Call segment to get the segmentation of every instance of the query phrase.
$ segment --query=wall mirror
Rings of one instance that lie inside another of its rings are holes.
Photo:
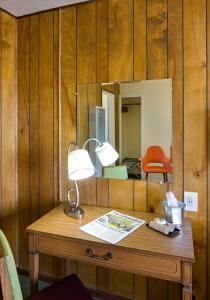
[[[88,84],[78,85],[77,90],[77,141],[80,148],[88,138],[97,138],[102,142],[107,141],[119,152],[119,159],[113,166],[102,168],[95,155],[94,150],[96,146],[95,142],[89,143],[89,152],[92,160],[97,170],[97,176],[103,176],[107,178],[114,178],[144,180],[159,181],[172,181],[172,161],[172,79],[164,79],[162,80],[150,80],[135,82],[107,83],[97,84]]]

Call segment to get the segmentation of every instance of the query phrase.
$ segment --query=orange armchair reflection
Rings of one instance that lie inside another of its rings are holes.
[[[146,153],[144,157],[141,159],[142,163],[142,168],[143,170],[146,174],[146,181],[148,178],[148,174],[151,173],[162,173],[163,175],[164,182],[168,182],[168,178],[167,173],[171,172],[171,165],[170,160],[169,158],[165,156],[163,149],[160,146],[154,145],[148,148]],[[162,164],[160,165],[151,165],[153,164]]]

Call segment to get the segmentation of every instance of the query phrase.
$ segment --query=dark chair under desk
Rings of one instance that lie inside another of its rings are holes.
[[[35,295],[28,297],[27,300],[93,300],[92,296],[89,293],[85,287],[76,275],[72,274],[44,289]],[[3,251],[3,257],[0,259],[4,259],[5,264],[8,276],[9,281],[10,289],[3,290],[3,299],[19,300],[23,300],[23,298],[19,281],[15,263],[13,255],[8,242],[3,232],[0,229],[0,241],[1,247]],[[1,276],[1,284],[5,280]]]

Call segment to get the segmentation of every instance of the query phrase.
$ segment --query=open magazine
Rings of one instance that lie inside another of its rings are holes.
[[[114,210],[100,217],[81,227],[79,229],[83,231],[94,236],[110,243],[115,244],[137,229],[139,227],[145,223],[145,221],[140,219],[135,218],[128,215],[122,214]]]

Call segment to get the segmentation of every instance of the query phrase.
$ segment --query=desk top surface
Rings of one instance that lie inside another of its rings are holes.
[[[178,258],[184,261],[194,261],[194,254],[191,224],[189,220],[185,220],[185,223],[183,227],[182,234],[170,238],[143,225],[115,245],[109,244],[112,247],[121,247],[125,249],[136,251],[141,251],[145,253],[165,255]],[[65,214],[62,206],[58,206],[26,228],[27,232],[50,236],[52,237],[66,239],[73,239],[95,243],[108,244],[108,243],[84,232],[79,229],[82,226],[110,211],[114,209],[111,208],[106,208],[90,206],[82,206],[85,212],[85,215],[83,219],[72,219]],[[117,211],[145,220],[147,223],[155,217],[155,214],[149,213],[138,212],[127,210],[115,209]]]

